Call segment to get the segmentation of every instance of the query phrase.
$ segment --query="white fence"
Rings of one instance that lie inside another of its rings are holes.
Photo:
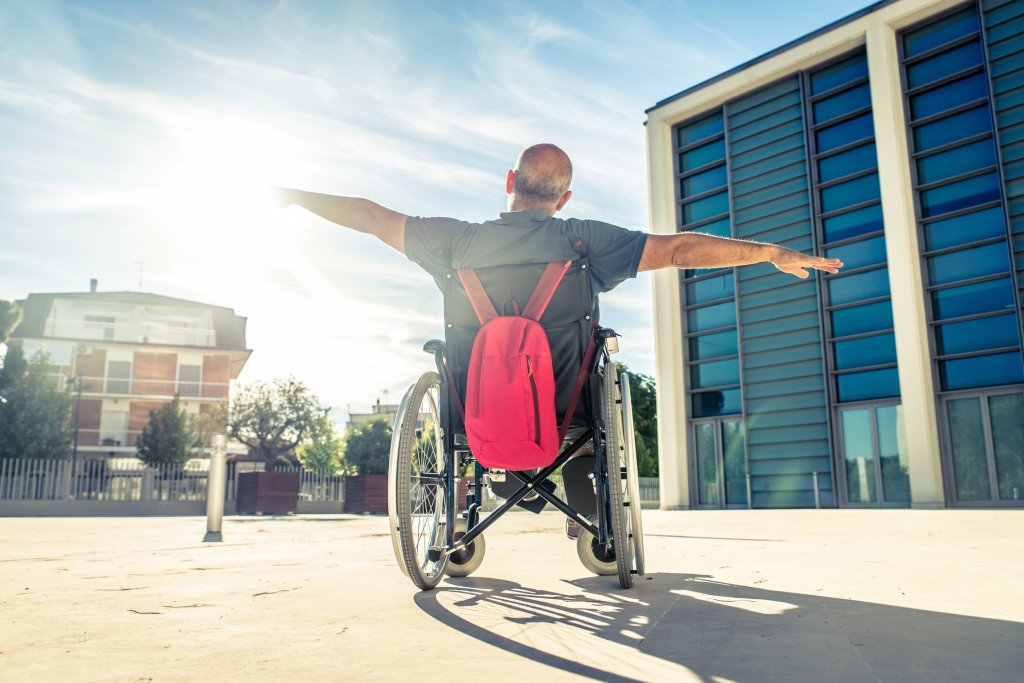
[[[202,514],[200,506],[206,501],[208,461],[194,461],[188,465],[164,465],[148,467],[140,461],[128,458],[80,460],[76,462],[60,459],[0,459],[0,515],[4,514],[3,503],[17,501],[91,501],[99,503],[174,504],[191,504]],[[300,513],[305,506],[309,511],[340,511],[344,498],[344,477],[317,473],[300,469]],[[236,497],[238,472],[263,468],[260,463],[228,463],[226,500],[231,510]],[[641,503],[646,508],[657,508],[659,501],[658,477],[640,477]],[[556,474],[557,494],[564,498],[560,480]],[[76,506],[82,514],[88,514],[89,506]],[[167,511],[185,509],[178,506]]]
[[[0,459],[0,501],[31,501],[84,500],[118,502],[197,502],[206,501],[208,461],[200,461],[198,465],[162,465],[149,467],[140,461],[124,458],[71,461],[60,459]],[[344,499],[344,478],[300,470],[300,500],[317,503],[341,503]],[[234,502],[237,489],[237,472],[243,470],[234,463],[228,463],[226,500]]]

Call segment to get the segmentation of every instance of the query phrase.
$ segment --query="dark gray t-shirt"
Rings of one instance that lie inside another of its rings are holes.
[[[405,250],[408,258],[422,267],[432,276],[444,292],[444,275],[465,267],[482,268],[493,266],[538,263],[574,259],[586,255],[594,295],[611,290],[625,280],[636,276],[648,233],[623,228],[599,221],[555,218],[542,209],[501,213],[498,219],[481,223],[472,223],[449,218],[408,217],[405,228]]]

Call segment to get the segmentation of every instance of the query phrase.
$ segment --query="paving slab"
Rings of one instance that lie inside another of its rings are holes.
[[[455,681],[816,681],[1024,681],[1024,540],[1022,511],[908,510],[790,510],[786,511],[644,511],[648,572],[632,590],[621,590],[615,577],[590,576],[579,562],[557,514],[510,513],[487,533],[487,557],[476,575],[446,580],[434,591],[419,592],[395,565],[385,516],[225,517],[222,543],[203,543],[205,518],[19,518],[0,521],[0,681]]]

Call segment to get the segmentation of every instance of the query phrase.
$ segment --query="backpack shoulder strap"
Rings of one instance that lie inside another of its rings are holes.
[[[547,265],[522,312],[522,316],[538,322],[541,318],[556,290],[572,262],[571,259],[564,262],[552,262]]]
[[[481,325],[499,316],[492,301],[486,292],[478,276],[473,268],[465,268],[457,271],[459,277],[464,289]]]

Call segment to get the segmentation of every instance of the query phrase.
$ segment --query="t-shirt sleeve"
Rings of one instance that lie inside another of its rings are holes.
[[[405,251],[407,258],[420,266],[436,279],[442,278],[451,268],[451,256],[453,240],[464,230],[468,223],[454,219],[437,217],[429,218],[408,216],[406,220],[405,229]]]
[[[596,293],[609,291],[627,279],[636,277],[648,234],[641,231],[627,229],[599,221],[585,220],[577,224],[578,236],[582,239],[591,273],[591,279],[597,289]]]

